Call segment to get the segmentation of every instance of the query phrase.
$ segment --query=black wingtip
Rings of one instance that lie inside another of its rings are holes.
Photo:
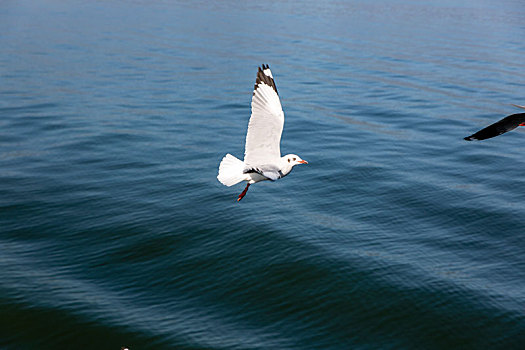
[[[273,88],[274,91],[278,94],[278,93],[273,77],[272,77],[263,71],[270,68],[268,64],[262,64],[258,69],[255,86],[254,87],[254,94],[258,87],[258,86],[261,82]]]
[[[469,135],[468,137],[465,137],[464,140],[468,141],[472,141],[472,139]]]

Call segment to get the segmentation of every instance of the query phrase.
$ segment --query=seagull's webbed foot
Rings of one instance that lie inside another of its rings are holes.
[[[243,191],[238,197],[237,201],[240,201],[246,194],[250,185],[250,183],[247,183],[247,184],[244,190]]]

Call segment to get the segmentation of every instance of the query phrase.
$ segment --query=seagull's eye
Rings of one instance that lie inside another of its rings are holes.
[[[297,160],[295,159],[297,158],[293,158],[293,161]]]
[[[290,164],[290,159],[288,157],[288,161]]]

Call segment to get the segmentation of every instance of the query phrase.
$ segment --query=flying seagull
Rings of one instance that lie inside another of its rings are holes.
[[[516,114],[513,114],[506,117],[495,123],[490,125],[479,131],[474,134],[464,138],[464,139],[468,141],[477,140],[482,140],[494,137],[502,134],[512,130],[520,126],[525,126],[525,113],[520,113]],[[525,106],[512,105],[519,108],[525,109]]]
[[[250,185],[265,180],[275,181],[289,174],[295,165],[308,163],[297,155],[291,154],[281,157],[280,148],[280,141],[284,123],[284,115],[274,80],[269,66],[264,64],[258,70],[252,98],[251,107],[252,111],[246,137],[244,162],[228,153],[221,161],[217,178],[223,185],[232,186],[242,181],[247,181],[245,189],[238,197],[237,201],[241,200],[246,194]]]

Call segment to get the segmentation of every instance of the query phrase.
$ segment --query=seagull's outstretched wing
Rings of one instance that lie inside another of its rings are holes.
[[[258,70],[251,105],[252,111],[246,138],[244,162],[247,168],[267,164],[277,164],[281,156],[280,151],[280,141],[284,123],[284,115],[273,77],[268,65],[263,65]]]
[[[502,134],[512,130],[521,125],[524,125],[525,121],[525,113],[521,113],[508,116],[497,122],[488,126],[472,135],[464,138],[464,139],[468,141],[477,140],[482,140],[494,137]]]

